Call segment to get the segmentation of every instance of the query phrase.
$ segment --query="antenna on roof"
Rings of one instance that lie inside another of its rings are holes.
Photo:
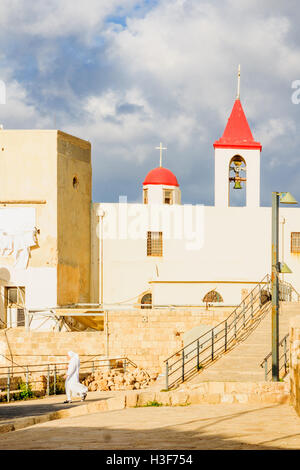
[[[237,92],[237,99],[240,99],[240,64],[238,67],[238,77]]]

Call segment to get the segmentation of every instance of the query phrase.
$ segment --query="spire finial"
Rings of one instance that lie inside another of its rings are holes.
[[[238,78],[237,93],[237,99],[240,99],[240,64],[238,67]]]
[[[160,150],[160,167],[162,167],[162,150],[167,150],[167,147],[163,147],[162,145],[164,144],[160,143],[160,146],[155,148],[156,149]]]

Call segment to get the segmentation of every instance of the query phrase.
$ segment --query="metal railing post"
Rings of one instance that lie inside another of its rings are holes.
[[[54,395],[56,395],[56,382],[57,378],[56,373],[56,363],[54,366]]]
[[[29,388],[29,373],[28,366],[26,366],[26,388],[27,392]]]
[[[212,341],[211,350],[212,348],[211,353],[211,358],[213,362],[214,358],[214,329],[212,329]]]
[[[168,361],[166,361],[166,390],[170,389],[169,388],[169,370]]]
[[[287,372],[287,338],[285,338],[284,341],[284,359],[285,375]]]
[[[123,362],[123,368],[125,374],[126,372],[126,367],[127,365],[126,361],[126,357]]]
[[[10,367],[8,367],[7,382],[7,402],[11,401],[10,400]]]
[[[269,380],[268,379],[268,366],[267,359],[265,359],[265,381]]]
[[[237,334],[237,325],[236,323],[237,315],[235,310],[234,328],[234,335],[236,340]]]
[[[185,376],[184,365],[185,367],[184,360],[185,358],[184,349],[182,351],[182,382],[184,382],[184,374]]]
[[[199,355],[200,355],[199,338],[197,341],[197,370],[201,369],[200,368],[200,359]]]
[[[251,316],[253,319],[253,290],[251,293],[251,302],[250,300],[251,304]]]
[[[49,397],[50,393],[50,367],[48,363],[47,372],[47,394]]]
[[[225,321],[225,334],[224,343],[225,341],[224,347],[225,353],[227,350],[227,321]]]
[[[92,362],[92,372],[94,375],[95,371],[95,365],[93,360]]]

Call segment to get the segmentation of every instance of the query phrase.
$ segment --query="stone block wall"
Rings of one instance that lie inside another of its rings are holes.
[[[200,310],[138,309],[125,311],[108,311],[108,356],[113,357],[128,357],[139,367],[158,372],[164,371],[164,360],[183,346],[183,334],[192,328],[201,324],[216,325],[230,314],[227,310]],[[0,331],[0,366],[7,366],[10,362],[5,358],[12,359],[18,364],[40,364],[68,362],[67,351],[72,350],[79,354],[81,361],[87,360],[92,356],[102,354],[104,357],[107,353],[106,327],[104,331],[92,332],[52,332],[27,331],[23,328],[16,328]]]
[[[17,364],[22,365],[30,365],[48,363],[62,363],[70,361],[67,355],[69,350],[73,350],[80,355],[81,360],[85,360],[95,355],[103,354],[104,348],[104,339],[103,332],[53,332],[26,331],[25,328],[14,328],[0,331],[0,366],[5,366],[9,364],[11,359]]]
[[[216,325],[229,315],[228,310],[219,311],[178,309],[174,310],[164,309],[136,309],[138,310],[108,312],[109,346],[109,356],[124,355],[131,359],[140,367],[150,370],[161,372],[164,368],[164,360],[179,349],[183,347],[183,337],[184,333],[196,326],[203,324],[212,325]]]
[[[292,318],[290,322],[290,376],[291,398],[291,402],[293,406],[294,406],[299,416],[300,414],[300,316],[295,316],[297,317]]]

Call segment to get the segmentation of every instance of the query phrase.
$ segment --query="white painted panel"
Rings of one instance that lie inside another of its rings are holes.
[[[0,232],[14,233],[33,229],[36,224],[36,212],[35,208],[29,207],[20,207],[16,208],[0,208]]]

